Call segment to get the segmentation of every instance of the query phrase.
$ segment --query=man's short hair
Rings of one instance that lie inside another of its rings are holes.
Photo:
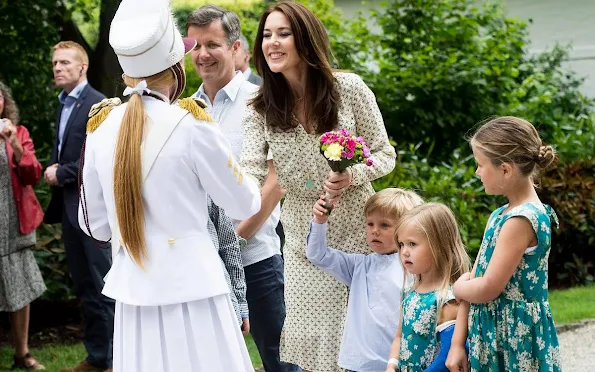
[[[242,49],[247,53],[249,53],[251,52],[250,47],[250,45],[247,39],[243,33],[241,33],[240,36],[239,41],[240,39]]]
[[[237,14],[233,12],[215,5],[204,5],[192,12],[187,19],[187,30],[190,26],[203,27],[209,26],[213,22],[218,20],[220,21],[229,46],[230,46],[236,41],[240,39],[241,28],[240,25],[240,20]]]
[[[76,58],[83,64],[89,65],[89,60],[88,55],[84,48],[79,44],[73,41],[61,41],[54,46],[53,49],[55,51],[59,49],[74,49],[76,52]]]

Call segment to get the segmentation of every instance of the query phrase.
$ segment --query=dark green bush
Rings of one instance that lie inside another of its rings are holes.
[[[544,174],[541,180],[541,187],[538,192],[542,201],[552,206],[557,213],[560,223],[560,229],[554,230],[553,247],[550,258],[550,274],[556,276],[549,281],[556,280],[559,285],[579,285],[593,283],[595,274],[595,253],[593,249],[595,245],[595,202],[595,159],[586,159],[560,165]]]
[[[59,15],[55,0],[24,0],[22,1],[0,1],[0,32],[2,43],[2,54],[0,58],[0,79],[12,89],[14,98],[20,110],[20,123],[27,126],[37,147],[39,152],[47,151],[48,146],[54,142],[53,125],[56,119],[57,97],[59,91],[54,86],[51,63],[52,48],[59,40]]]
[[[383,31],[377,36],[370,36],[369,43],[374,44],[369,62],[355,66],[375,92],[389,133],[400,142],[411,143],[423,142],[423,153],[431,153],[431,162],[446,158],[462,144],[463,135],[478,122],[494,115],[515,115],[523,117],[539,126],[545,140],[551,141],[560,127],[574,128],[592,120],[589,115],[593,103],[584,97],[579,90],[582,80],[563,70],[562,63],[567,57],[566,51],[558,47],[534,57],[528,54],[529,35],[526,23],[505,17],[500,5],[490,4],[480,7],[472,0],[394,0],[373,16]]]

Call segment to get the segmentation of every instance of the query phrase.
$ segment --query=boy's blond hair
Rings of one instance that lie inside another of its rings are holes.
[[[412,191],[399,188],[386,188],[376,193],[369,198],[364,207],[364,215],[367,216],[373,213],[378,213],[382,215],[398,221],[404,213],[413,208],[424,203],[423,199],[419,195]]]
[[[78,60],[83,64],[89,65],[89,60],[88,55],[84,48],[79,44],[73,41],[61,41],[54,46],[53,49],[55,51],[59,49],[72,49],[76,51],[76,55]]]

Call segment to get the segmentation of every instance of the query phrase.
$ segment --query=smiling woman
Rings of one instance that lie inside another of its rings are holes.
[[[359,76],[349,73],[332,71],[329,60],[331,54],[328,36],[323,24],[311,11],[299,3],[281,2],[269,9],[262,15],[255,40],[253,55],[256,68],[264,83],[244,115],[245,144],[241,158],[244,169],[262,182],[268,174],[267,154],[271,153],[281,187],[287,190],[281,218],[285,230],[286,244],[284,249],[286,318],[281,341],[281,360],[299,365],[304,370],[324,372],[341,370],[337,364],[340,340],[346,311],[347,287],[311,265],[305,256],[306,238],[311,216],[311,207],[326,190],[341,197],[329,219],[328,244],[347,253],[367,253],[364,228],[364,215],[352,212],[363,210],[365,202],[374,192],[370,182],[390,172],[395,166],[395,150],[389,143],[382,117],[373,94]],[[364,137],[370,147],[373,165],[358,164],[341,174],[329,175],[330,169],[326,160],[319,152],[319,138],[322,133],[343,127],[354,135]]]

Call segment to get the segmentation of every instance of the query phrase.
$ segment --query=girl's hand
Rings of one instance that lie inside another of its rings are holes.
[[[325,198],[326,199],[325,195],[321,195],[317,202],[315,204],[313,208],[313,218],[315,223],[319,224],[323,224],[327,222],[328,218],[328,211],[325,207],[326,202]],[[334,207],[334,200],[332,199],[329,201],[331,202],[331,206]]]
[[[452,344],[450,348],[447,359],[445,364],[450,372],[468,372],[469,368],[466,350],[465,350],[464,346]]]
[[[353,176],[350,168],[346,168],[348,169],[340,173],[336,172],[330,172],[329,176],[323,187],[324,190],[332,195],[334,195],[334,199],[337,199],[347,187],[351,184]]]

